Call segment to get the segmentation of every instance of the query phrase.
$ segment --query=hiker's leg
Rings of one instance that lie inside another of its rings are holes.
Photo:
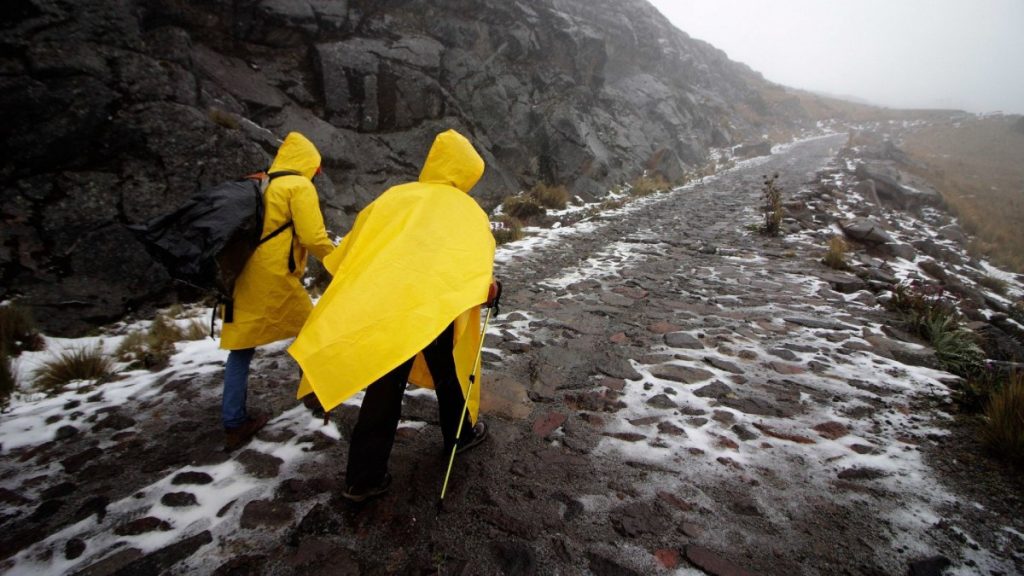
[[[246,406],[247,394],[247,382],[250,364],[255,352],[255,348],[230,350],[225,366],[224,385],[222,399],[222,423],[225,428],[236,428],[244,424],[247,418]]]
[[[376,381],[367,388],[359,412],[357,421],[352,433],[346,471],[346,482],[349,488],[360,490],[374,487],[382,481],[387,471],[387,465],[401,414],[402,399],[414,359],[410,359]]]
[[[454,325],[450,324],[440,335],[422,351],[434,382],[438,403],[445,453],[449,452],[455,443],[457,423],[462,415],[465,405],[465,399],[458,378],[453,354],[454,338]],[[472,437],[473,433],[469,415],[463,417],[463,427],[460,438],[463,443]]]

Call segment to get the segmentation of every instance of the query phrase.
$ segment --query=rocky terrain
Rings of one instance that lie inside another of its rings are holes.
[[[75,1],[11,0],[0,30],[0,122],[6,127],[0,172],[0,299],[21,298],[50,333],[75,336],[155,302],[170,302],[168,281],[125,228],[164,212],[205,186],[263,169],[286,132],[298,130],[310,137],[322,151],[326,175],[317,179],[329,230],[343,235],[355,213],[389,185],[415,177],[434,134],[453,127],[471,137],[489,167],[476,193],[488,210],[506,196],[540,183],[564,187],[589,200],[648,171],[673,181],[707,162],[709,149],[760,140],[764,133],[796,133],[814,126],[816,118],[796,98],[713,48],[680,32],[643,0],[505,2],[480,0],[438,3],[419,0],[263,0],[188,2],[179,0]]]
[[[1023,280],[967,256],[955,226],[925,187],[901,172],[895,148],[848,148],[846,134],[798,142],[666,194],[652,195],[586,221],[545,231],[499,249],[496,269],[506,288],[501,315],[491,321],[484,355],[483,412],[491,426],[491,440],[457,459],[448,495],[437,507],[444,468],[434,400],[428,391],[408,392],[392,464],[391,492],[360,507],[339,499],[349,434],[359,398],[334,411],[325,425],[292,398],[298,376],[283,344],[259,351],[249,401],[275,415],[256,441],[231,455],[220,451],[217,410],[224,355],[211,340],[182,343],[170,367],[160,372],[130,371],[120,380],[46,398],[22,397],[0,421],[0,569],[10,574],[573,574],[605,576],[639,574],[1012,574],[1024,571],[1024,484],[978,450],[951,400],[957,377],[940,370],[933,351],[902,332],[899,317],[880,305],[896,282],[931,278],[971,295],[961,303],[977,324],[999,329],[1011,349],[1020,326],[1004,313],[1010,298],[1021,299]],[[761,221],[761,176],[777,172],[784,191],[786,235],[771,239],[750,230]],[[828,241],[843,225],[856,237],[848,273],[821,264]],[[1008,284],[1007,297],[986,290],[977,279],[998,274]],[[93,339],[109,349],[132,325],[119,324]],[[24,353],[18,365],[24,373],[46,353]],[[71,343],[50,337],[51,350]]]

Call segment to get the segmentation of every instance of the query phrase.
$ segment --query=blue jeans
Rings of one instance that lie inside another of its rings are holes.
[[[230,350],[225,366],[224,383],[222,402],[222,424],[227,429],[236,428],[245,423],[248,417],[246,412],[247,384],[250,364],[255,352],[255,348]]]

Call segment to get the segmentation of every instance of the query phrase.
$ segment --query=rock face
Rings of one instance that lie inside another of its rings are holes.
[[[317,181],[329,230],[343,234],[357,211],[389,185],[415,177],[433,135],[452,127],[470,136],[489,167],[475,194],[485,208],[493,208],[504,196],[541,182],[568,186],[572,193],[591,198],[646,171],[658,172],[671,181],[704,162],[709,147],[725,147],[788,121],[793,128],[804,114],[797,103],[763,99],[764,80],[720,51],[677,30],[644,0],[544,0],[524,4],[482,0],[435,3],[423,1],[242,0],[189,3],[173,0],[99,1],[83,4],[69,1],[12,0],[2,25],[0,118],[8,134],[0,145],[3,225],[0,237],[1,300],[18,297],[34,308],[37,319],[51,333],[73,334],[168,296],[168,279],[124,228],[166,211],[200,188],[265,167],[281,137],[293,129],[307,134],[322,150],[326,175]]]

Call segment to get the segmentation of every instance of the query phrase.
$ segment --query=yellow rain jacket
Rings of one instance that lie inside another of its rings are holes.
[[[265,213],[262,233],[264,237],[288,221],[294,226],[260,245],[247,262],[236,283],[234,294],[234,321],[223,325],[220,347],[231,350],[249,348],[293,337],[298,333],[312,310],[312,303],[301,281],[306,267],[307,253],[311,252],[321,261],[335,249],[326,233],[316,190],[311,181],[322,160],[314,144],[296,131],[288,134],[278,151],[269,172],[288,170],[299,172],[302,176],[286,175],[271,180],[264,196]],[[295,271],[289,271],[289,250],[294,257]]]
[[[467,139],[451,129],[436,137],[417,182],[391,187],[359,213],[350,233],[324,263],[334,278],[289,351],[305,373],[297,395],[301,398],[312,391],[328,411],[410,358],[417,356],[409,381],[417,385],[434,387],[421,351],[451,323],[455,321],[454,357],[458,376],[465,396],[481,340],[480,305],[486,301],[492,277],[495,246],[486,212],[467,194],[483,174],[484,163]],[[481,382],[478,373],[470,402],[470,416],[475,422]]]

